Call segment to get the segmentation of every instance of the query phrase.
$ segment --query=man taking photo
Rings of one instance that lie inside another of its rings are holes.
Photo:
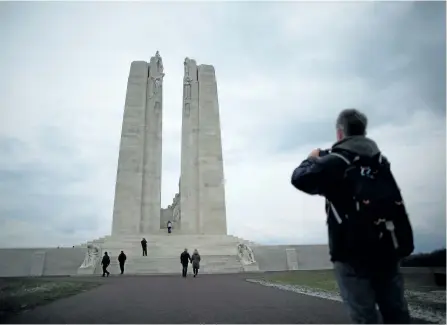
[[[293,173],[291,181],[293,186],[299,190],[312,195],[320,195],[326,197],[326,207],[330,255],[333,263],[336,278],[342,298],[354,323],[378,323],[377,303],[384,323],[403,324],[411,323],[408,308],[404,293],[404,283],[399,268],[400,259],[411,254],[414,249],[412,229],[399,188],[390,170],[390,164],[382,154],[374,141],[366,137],[367,117],[356,109],[345,109],[339,115],[336,122],[336,132],[337,142],[328,150],[314,149]]]

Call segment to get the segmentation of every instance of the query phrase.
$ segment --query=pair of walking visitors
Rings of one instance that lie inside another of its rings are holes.
[[[192,264],[194,277],[197,277],[200,266],[201,257],[197,249],[195,249],[192,256],[189,254],[187,249],[186,247],[182,253],[181,252],[180,258],[180,262],[182,265],[182,275],[185,279],[187,276],[188,266],[190,262]]]
[[[110,264],[110,257],[107,252],[105,252],[101,262],[103,272],[102,277],[105,277],[107,274],[107,278],[110,274],[110,273],[107,269]],[[124,267],[127,257],[122,250],[118,257],[118,261],[120,268],[121,274],[125,273],[124,272]]]

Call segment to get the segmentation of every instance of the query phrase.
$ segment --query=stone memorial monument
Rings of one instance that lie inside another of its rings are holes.
[[[189,250],[198,249],[201,255],[201,273],[231,273],[249,271],[277,271],[291,269],[314,269],[330,267],[327,245],[291,245],[261,246],[227,234],[225,189],[219,107],[216,76],[214,67],[210,65],[198,65],[194,59],[186,58],[183,63],[184,68],[182,106],[181,172],[179,182],[179,191],[174,195],[172,203],[166,208],[161,208],[163,83],[165,75],[162,57],[158,50],[149,62],[135,61],[131,63],[127,85],[117,170],[111,235],[80,245],[67,248],[0,249],[0,276],[80,275],[97,274],[101,272],[100,264],[103,253],[107,251],[111,259],[109,271],[113,274],[119,274],[117,258],[122,249],[127,255],[126,274],[180,273],[179,255],[186,246]],[[140,242],[143,237],[147,239],[147,256],[143,256]],[[166,227],[168,220],[174,225],[172,233],[168,234]]]
[[[112,261],[112,269],[115,256],[123,249],[128,256],[126,273],[166,273],[178,271],[178,254],[186,247],[199,250],[203,258],[203,272],[238,272],[243,270],[237,247],[240,243],[248,244],[248,242],[227,234],[223,162],[217,87],[214,68],[210,65],[197,65],[195,60],[186,58],[184,62],[181,170],[178,193],[174,195],[173,202],[166,208],[161,208],[162,126],[164,67],[159,51],[148,62],[138,61],[132,62],[128,80],[117,173],[112,228],[112,234],[92,243],[103,251],[108,251]],[[148,257],[141,257],[140,239],[144,237],[148,242]],[[84,275],[86,271],[85,263],[90,264],[90,248],[85,261],[80,269]],[[165,229],[168,221],[173,223],[173,232],[168,237]]]

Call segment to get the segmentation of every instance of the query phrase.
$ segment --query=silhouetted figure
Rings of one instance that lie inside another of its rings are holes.
[[[124,272],[124,265],[127,257],[126,256],[122,250],[118,257],[119,264],[121,272],[122,275]]]
[[[110,264],[110,257],[109,257],[107,252],[105,252],[101,262],[102,267],[103,271],[102,277],[105,277],[106,273],[108,278],[109,274],[110,276],[110,272],[107,271],[107,268]]]
[[[168,221],[167,225],[168,233],[171,233],[172,225],[171,221]]]
[[[141,242],[143,254],[143,256],[147,256],[147,242],[145,238],[143,238]]]
[[[188,263],[191,262],[191,257],[186,248],[185,248],[184,252],[180,255],[180,261],[182,265],[182,276],[186,278],[187,275]]]
[[[346,109],[339,114],[335,126],[337,140],[329,150],[314,149],[293,173],[291,182],[295,188],[308,194],[324,196],[326,200],[326,207],[329,242],[329,250],[341,296],[348,308],[352,323],[363,324],[377,324],[379,320],[377,310],[378,306],[384,324],[410,324],[410,315],[407,301],[404,294],[404,281],[400,268],[400,260],[410,255],[414,249],[414,241],[412,228],[399,187],[392,173],[390,163],[382,154],[376,142],[366,136],[368,121],[366,115],[355,109]]]
[[[194,276],[195,278],[198,274],[198,271],[200,267],[200,263],[201,259],[200,254],[199,254],[197,249],[195,249],[191,258],[192,262],[192,264]]]

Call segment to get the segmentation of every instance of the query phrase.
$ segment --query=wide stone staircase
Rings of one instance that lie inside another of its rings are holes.
[[[159,234],[132,236],[107,236],[91,242],[101,248],[101,256],[107,251],[111,259],[111,264],[108,269],[112,274],[116,274],[120,272],[117,258],[121,251],[124,251],[127,257],[125,268],[125,274],[177,274],[181,273],[180,255],[186,247],[191,255],[194,249],[198,249],[201,256],[200,271],[201,274],[223,273],[235,273],[244,272],[244,268],[239,259],[237,251],[237,246],[240,242],[250,246],[256,245],[253,243],[234,236],[220,235],[196,235],[170,234],[161,231]],[[142,250],[140,242],[143,237],[147,239],[147,250],[148,256],[142,256]],[[95,274],[102,274],[102,268],[99,262],[94,271]]]

